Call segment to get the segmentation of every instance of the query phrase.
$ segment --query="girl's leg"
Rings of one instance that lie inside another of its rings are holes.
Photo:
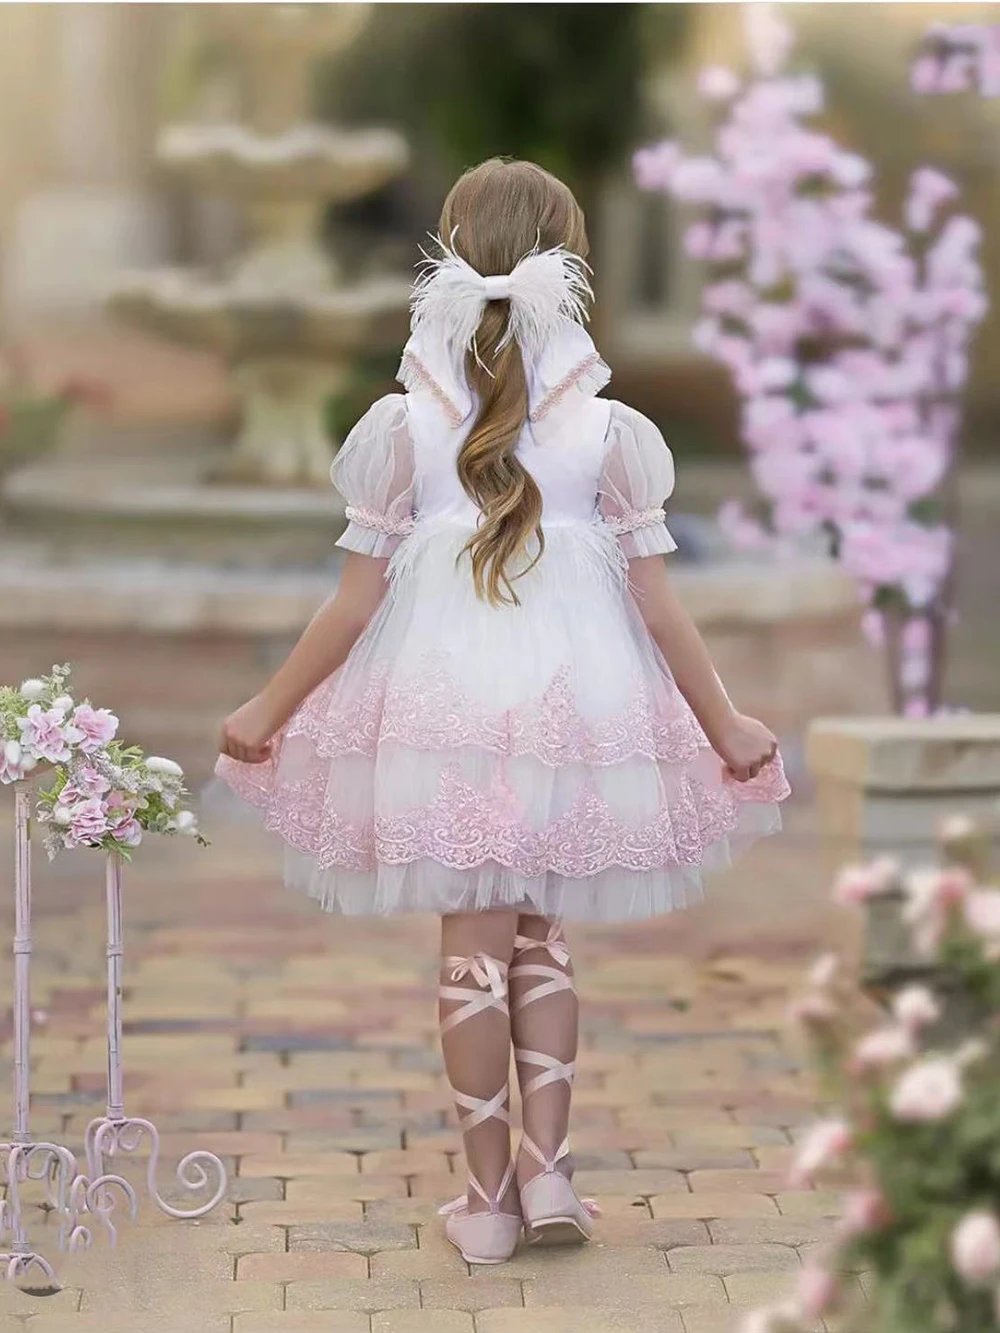
[[[573,970],[559,923],[540,916],[522,914],[518,921],[514,964],[510,971],[510,998],[511,1022],[523,1108],[524,1139],[517,1163],[518,1182],[522,1187],[531,1178],[559,1165],[563,1174],[570,1175],[567,1141],[573,1072],[578,1043],[578,1004],[573,982]]]
[[[468,1212],[475,1213],[491,1211],[491,1203],[502,1212],[518,1213],[516,1185],[508,1172],[511,1159],[509,1129],[509,1076],[511,1036],[508,1000],[507,971],[512,958],[518,918],[515,911],[494,911],[442,916],[442,965],[439,1009],[445,1067],[456,1098],[469,1172]]]

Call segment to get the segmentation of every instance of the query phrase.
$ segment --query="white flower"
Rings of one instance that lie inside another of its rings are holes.
[[[182,767],[171,759],[159,756],[149,756],[145,761],[145,766],[148,771],[176,777],[183,777],[183,771]]]
[[[890,1096],[890,1109],[897,1119],[906,1122],[937,1122],[950,1116],[961,1104],[963,1091],[959,1067],[954,1060],[944,1057],[930,1057],[915,1064],[900,1077]]]
[[[195,814],[189,810],[179,810],[170,822],[178,832],[187,834],[193,836],[197,831],[197,822]]]
[[[975,1211],[967,1214],[953,1231],[951,1239],[951,1254],[955,1269],[968,1284],[975,1286],[988,1284],[1000,1268],[1000,1227],[995,1216],[988,1211]]]
[[[63,805],[56,805],[52,812],[52,820],[56,825],[63,826],[68,826],[72,821],[72,815],[70,807]]]
[[[4,745],[4,752],[7,763],[11,768],[21,767],[23,754],[22,748],[18,740],[14,739],[8,739]]]
[[[893,1011],[899,1022],[910,1031],[918,1031],[927,1024],[935,1021],[940,1015],[940,1010],[934,996],[928,988],[918,985],[912,985],[905,988],[894,998]]]
[[[68,694],[64,694],[57,697],[53,702],[52,707],[60,710],[66,712],[74,707],[74,700]]]
[[[29,678],[22,682],[19,691],[20,695],[24,698],[30,700],[36,700],[44,694],[46,688],[45,684],[42,680],[35,678]]]
[[[901,1026],[889,1026],[871,1031],[856,1044],[854,1051],[854,1062],[862,1070],[897,1063],[910,1057],[915,1052],[911,1033]]]

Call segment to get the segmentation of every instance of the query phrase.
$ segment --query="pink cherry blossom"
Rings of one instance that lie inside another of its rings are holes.
[[[896,1119],[903,1122],[936,1123],[949,1117],[957,1110],[963,1100],[963,1089],[960,1070],[955,1060],[940,1056],[932,1056],[918,1062],[901,1075],[890,1095],[890,1110]]]
[[[954,199],[958,194],[958,187],[951,179],[935,169],[926,167],[918,170],[912,176],[905,210],[906,224],[913,232],[925,232],[930,228],[936,213],[942,204]]]
[[[118,718],[107,709],[94,709],[87,702],[76,706],[72,716],[72,725],[84,735],[80,743],[80,749],[85,753],[90,753],[103,747],[117,734]]]
[[[983,1210],[968,1212],[953,1231],[950,1245],[952,1261],[956,1270],[965,1282],[971,1286],[987,1285],[995,1278],[1000,1268],[1000,1226],[994,1213]]]
[[[834,1119],[816,1124],[809,1132],[799,1149],[789,1173],[789,1182],[795,1189],[810,1184],[817,1172],[841,1159],[852,1146],[853,1136],[849,1125],[844,1120]]]

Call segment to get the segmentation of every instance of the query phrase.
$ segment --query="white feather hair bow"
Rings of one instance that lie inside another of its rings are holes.
[[[481,275],[438,236],[434,238],[441,257],[425,256],[411,297],[411,328],[441,339],[445,344],[462,353],[471,349],[481,365],[475,337],[487,304],[494,299],[509,301],[508,324],[496,350],[515,340],[527,361],[539,356],[551,337],[566,320],[582,324],[589,318],[588,303],[593,297],[587,262],[560,245],[544,251],[534,248],[506,275]]]

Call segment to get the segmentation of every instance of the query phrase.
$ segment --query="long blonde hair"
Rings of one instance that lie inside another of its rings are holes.
[[[468,380],[480,403],[477,418],[458,455],[457,468],[462,487],[482,512],[478,528],[463,550],[470,554],[476,594],[493,605],[520,604],[512,583],[536,564],[544,548],[541,493],[514,451],[528,412],[527,380],[521,350],[513,339],[496,352],[506,327],[510,307],[505,299],[488,302],[476,335],[478,358],[470,352],[467,361]],[[568,186],[532,162],[492,158],[467,171],[452,188],[443,205],[438,231],[464,260],[484,276],[507,273],[536,246],[543,250],[559,245],[585,259],[588,246],[583,213]],[[512,566],[528,548],[533,536],[538,544],[532,560],[515,573]]]

